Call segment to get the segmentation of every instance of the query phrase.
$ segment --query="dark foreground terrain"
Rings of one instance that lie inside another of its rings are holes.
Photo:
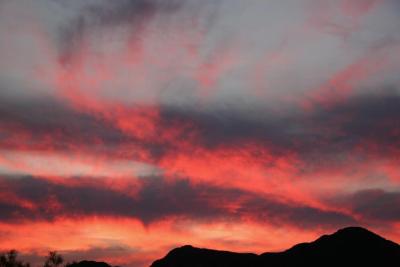
[[[371,266],[380,267],[386,267],[393,266],[400,267],[400,246],[393,242],[385,239],[363,228],[357,227],[350,227],[342,229],[331,235],[325,235],[310,243],[301,243],[285,251],[276,253],[264,253],[260,255],[249,253],[238,253],[185,246],[174,249],[168,253],[165,257],[154,262],[150,267],[256,267],[260,266],[265,267],[322,267],[326,266],[361,267]]]
[[[91,261],[83,260],[85,261],[76,262],[68,264],[64,267],[113,267],[108,264],[104,262]],[[117,267],[119,266],[114,266]]]

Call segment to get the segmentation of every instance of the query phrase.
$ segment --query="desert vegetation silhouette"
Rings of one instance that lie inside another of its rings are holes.
[[[60,266],[66,267],[111,267],[110,265],[104,262],[89,261],[85,260],[78,262],[76,261],[68,262],[63,266],[64,261],[65,262],[64,258],[61,254],[56,251],[50,251],[44,259],[44,263],[34,267],[62,267]],[[31,264],[18,259],[19,254],[17,250],[13,249],[7,252],[0,254],[0,267],[31,267]]]
[[[24,263],[24,262],[17,259],[18,253],[16,250],[11,250],[6,253],[2,254],[0,257],[0,267],[30,267],[30,263]]]
[[[14,249],[0,255],[0,267],[31,267],[31,264],[18,259],[18,251]],[[45,258],[45,260],[43,264],[43,267],[58,267],[64,262],[64,258],[60,254],[55,251],[50,251],[48,255]],[[64,266],[70,266],[74,264],[75,263],[68,263]]]

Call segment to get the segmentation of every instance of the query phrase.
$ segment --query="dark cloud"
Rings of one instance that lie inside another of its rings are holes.
[[[400,122],[399,118],[400,110],[400,95],[394,91],[385,91],[380,93],[354,96],[331,108],[319,108],[312,116],[310,122],[313,130],[321,130],[325,136],[324,140],[333,144],[344,144],[339,148],[349,145],[353,145],[357,144],[361,141],[370,141],[383,146],[385,148],[394,145],[399,145],[399,139],[396,133],[400,128]]]
[[[290,151],[297,153],[307,160],[312,161],[319,158],[352,153],[355,147],[361,148],[370,144],[379,146],[379,150],[373,151],[385,157],[385,151],[400,147],[400,139],[398,133],[400,129],[400,95],[394,91],[386,92],[380,94],[356,95],[332,107],[316,106],[314,110],[309,112],[304,111],[282,112],[278,114],[272,111],[255,109],[243,114],[228,110],[213,112],[201,111],[164,107],[162,115],[166,125],[182,124],[192,125],[200,134],[199,145],[210,147],[229,144],[233,146],[242,144],[246,142],[253,142],[271,149],[277,153]],[[368,146],[365,151],[368,155]]]
[[[332,107],[317,107],[311,112],[290,112],[278,114],[255,109],[244,114],[228,109],[219,112],[201,111],[194,109],[160,106],[160,117],[155,125],[156,131],[160,133],[177,128],[176,140],[192,140],[193,149],[198,147],[213,148],[221,146],[235,148],[247,143],[253,143],[276,154],[295,153],[306,163],[318,166],[325,159],[329,159],[331,163],[345,163],[348,158],[355,156],[360,160],[367,157],[391,157],[400,147],[400,117],[400,95],[395,92],[355,96]],[[2,135],[3,140],[12,136],[15,129],[23,129],[32,135],[31,145],[46,136],[51,136],[59,146],[86,144],[101,144],[105,147],[122,146],[129,144],[134,144],[149,152],[154,161],[170,155],[179,149],[189,149],[179,147],[179,142],[171,142],[171,140],[144,140],[125,134],[112,125],[112,123],[87,113],[81,113],[65,105],[52,101],[38,103],[32,102],[21,103],[5,102],[0,106],[1,125],[6,129]]]
[[[329,226],[342,226],[354,222],[354,219],[346,215],[335,212],[320,210],[300,204],[283,202],[270,196],[263,196],[253,193],[237,189],[221,188],[203,184],[192,184],[186,180],[180,180],[168,182],[161,178],[142,178],[139,193],[131,196],[123,192],[114,191],[101,184],[101,180],[92,180],[81,185],[70,186],[30,177],[2,177],[0,183],[3,192],[9,192],[15,195],[15,199],[3,200],[0,204],[1,215],[0,220],[5,221],[54,220],[60,218],[91,216],[131,217],[140,219],[145,224],[171,217],[194,218],[207,221],[228,218],[240,220],[246,218],[264,223],[275,224],[288,224],[300,227]],[[34,203],[34,207],[18,204],[22,202]],[[238,208],[232,209],[232,205]]]
[[[20,133],[26,134],[30,136],[30,142],[24,144],[21,139],[18,145],[24,147],[35,146],[35,143],[46,142],[51,136],[51,145],[54,145],[53,149],[62,150],[67,149],[69,146],[102,144],[106,146],[112,146],[136,141],[132,138],[124,135],[118,130],[105,122],[87,114],[81,113],[62,103],[53,100],[49,101],[33,101],[27,102],[7,101],[0,101],[0,124],[4,130],[0,136],[0,144],[8,139],[12,139]]]
[[[289,147],[291,144],[291,130],[294,125],[290,123],[295,119],[284,116],[280,116],[272,112],[257,109],[251,110],[243,114],[231,109],[227,109],[215,112],[174,108],[175,107],[164,107],[162,110],[162,115],[165,125],[192,125],[195,130],[199,131],[200,144],[209,147],[213,147],[229,143],[234,144],[239,144],[244,141],[256,141],[265,145],[279,144],[280,146]]]
[[[84,15],[92,16],[100,25],[114,25],[122,23],[133,23],[140,19],[153,15],[156,13],[166,14],[176,12],[182,5],[182,0],[169,0],[165,1],[155,0],[123,0],[117,2],[113,1],[113,2],[104,1],[100,4],[96,4],[88,6],[82,11],[87,13]]]
[[[239,210],[239,213],[248,213],[253,215],[260,221],[266,221],[273,224],[279,225],[283,222],[291,222],[298,227],[308,229],[320,226],[336,228],[342,226],[354,224],[356,220],[350,216],[339,212],[331,211],[325,211],[310,207],[302,204],[296,205],[285,204],[272,199],[265,199],[264,201],[260,201],[251,199]]]
[[[348,206],[354,213],[366,219],[375,221],[390,222],[395,222],[400,221],[400,192],[395,191],[391,192],[380,189],[370,189],[366,190],[362,190],[336,200],[336,201],[342,205]]]
[[[15,178],[2,178],[1,185],[4,191],[9,190],[14,193],[16,197],[33,203],[35,207],[29,208],[12,203],[12,200],[2,203],[2,207],[1,220],[53,220],[59,217],[77,217],[87,215],[106,215],[113,216],[124,215],[128,216],[133,215],[133,210],[131,205],[132,201],[129,196],[122,194],[103,188],[83,186],[74,187],[70,187],[30,177],[23,177]]]
[[[95,134],[102,134],[108,128],[103,126],[102,131],[98,131],[102,122],[91,116],[77,111],[62,103],[51,100],[53,101],[27,102],[9,102],[1,101],[0,108],[0,119],[2,123],[13,123],[21,126],[27,129],[31,129],[42,134],[47,134],[56,131],[65,131],[66,134],[70,134],[70,131],[80,131],[84,134],[94,135]],[[92,129],[93,132],[87,132]]]

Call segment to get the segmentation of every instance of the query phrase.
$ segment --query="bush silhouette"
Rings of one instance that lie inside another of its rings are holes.
[[[0,267],[31,267],[30,263],[24,262],[17,259],[18,255],[17,251],[14,249],[2,254],[0,254]],[[55,251],[50,251],[48,255],[45,259],[45,261],[43,267],[59,267],[64,261],[63,257],[58,253]]]
[[[10,251],[4,254],[0,255],[0,267],[30,267],[30,265],[29,263],[25,263],[21,261],[17,260],[18,252],[15,250],[10,250]]]
[[[57,267],[64,262],[64,260],[62,256],[55,251],[50,251],[48,255],[44,264],[44,267]]]

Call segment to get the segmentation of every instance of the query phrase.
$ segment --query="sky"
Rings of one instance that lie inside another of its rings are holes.
[[[68,0],[0,0],[0,251],[16,249],[27,259],[39,263],[49,250],[58,250],[68,261],[85,259],[100,260],[125,267],[144,267],[173,248],[187,244],[201,247],[246,252],[278,251],[349,225],[362,226],[400,243],[400,3],[396,0],[188,0]]]

